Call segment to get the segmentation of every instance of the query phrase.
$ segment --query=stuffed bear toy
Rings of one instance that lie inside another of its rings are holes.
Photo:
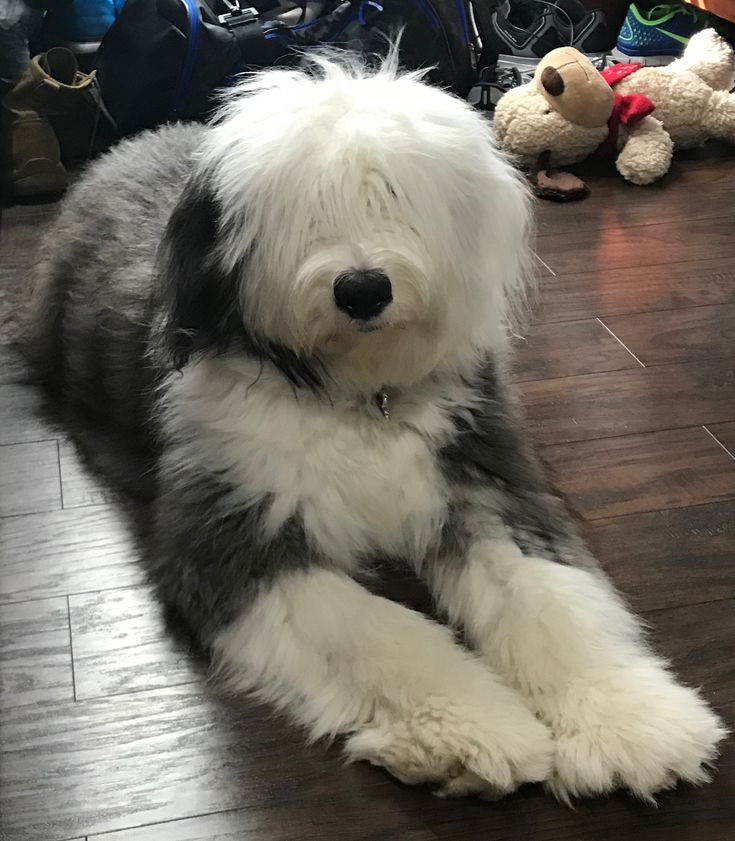
[[[553,49],[540,63],[531,82],[506,92],[496,105],[494,126],[502,146],[528,168],[538,171],[540,158],[544,167],[557,167],[577,162],[597,152],[615,159],[617,169],[626,180],[641,185],[653,183],[669,170],[673,150],[698,146],[711,137],[735,144],[735,94],[729,93],[735,69],[735,55],[731,46],[711,28],[693,35],[681,58],[664,67],[641,67],[637,64],[614,65],[599,73],[584,55],[572,48]]]

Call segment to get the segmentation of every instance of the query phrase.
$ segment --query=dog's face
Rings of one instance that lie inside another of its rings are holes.
[[[201,163],[202,178],[218,209],[215,257],[227,273],[239,277],[239,310],[247,330],[300,356],[317,358],[333,379],[345,379],[365,388],[414,382],[443,362],[460,362],[494,339],[502,329],[508,292],[518,281],[526,251],[527,215],[525,189],[495,148],[486,122],[466,104],[409,76],[398,76],[388,68],[371,75],[327,61],[318,76],[284,71],[267,73],[235,94],[208,136]]]

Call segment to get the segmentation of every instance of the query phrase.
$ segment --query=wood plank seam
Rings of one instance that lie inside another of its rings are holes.
[[[62,511],[65,507],[64,502],[64,496],[63,483],[61,469],[61,457],[59,440],[57,437],[56,442],[57,457],[58,473],[59,485],[60,503]]]
[[[602,516],[585,516],[584,522],[597,525],[601,522],[614,520],[632,516],[651,514],[659,513],[663,511],[670,511],[685,510],[693,508],[698,508],[714,504],[718,502],[727,502],[731,500],[735,500],[735,496],[714,500],[708,500],[700,502],[688,502],[682,505],[669,505],[664,508],[658,507],[643,509],[637,509],[634,511],[618,514],[606,514]]]
[[[96,694],[85,695],[80,699],[75,698],[76,702],[81,704],[87,702],[102,701],[110,699],[124,699],[130,696],[142,694],[154,691],[158,689],[172,689],[190,686],[208,685],[208,679],[202,679],[195,677],[190,680],[168,683],[162,686],[154,686],[150,685],[121,691],[113,691]]]
[[[679,609],[684,608],[702,607],[702,606],[718,604],[729,602],[733,602],[733,613],[735,616],[735,598],[724,596],[720,598],[709,599],[702,601],[687,602],[679,605],[669,605],[661,607],[646,609],[639,609],[638,612],[641,615],[649,616]]]
[[[0,448],[17,446],[22,445],[27,445],[49,443],[56,443],[58,449],[58,438],[52,437],[54,438],[47,438],[28,440],[8,441],[0,444]]]
[[[710,303],[703,303],[701,304],[688,304],[682,307],[664,307],[648,310],[631,310],[623,312],[602,312],[597,316],[588,315],[577,318],[553,318],[549,320],[543,317],[543,313],[538,314],[541,320],[536,320],[536,314],[532,312],[534,326],[547,325],[561,325],[572,324],[583,321],[588,321],[592,318],[597,318],[601,319],[615,317],[658,314],[664,315],[671,312],[676,313],[692,309],[698,309],[714,306]],[[563,276],[557,276],[562,281],[577,275],[565,275]],[[649,364],[643,367],[655,367]]]
[[[702,425],[702,427],[723,450],[729,455],[731,459],[735,460],[735,456],[708,428],[706,425]]]
[[[596,378],[603,377],[609,374],[622,373],[615,371],[603,371],[599,372],[583,373],[578,374],[554,376],[546,377],[535,380],[529,380],[524,382],[524,387],[533,383],[540,383],[553,382],[562,379],[574,380],[584,378]],[[698,359],[689,361],[682,361],[674,363],[663,363],[653,366],[647,366],[643,365],[643,369],[648,370],[654,368],[659,370],[669,368],[675,371],[688,368],[694,368],[701,367],[702,363],[707,360]],[[716,421],[709,421],[709,423],[722,423],[721,419]],[[630,369],[630,371],[634,371],[638,369]],[[591,320],[589,319],[579,319],[582,320]],[[732,357],[723,357],[729,359]]]
[[[109,841],[114,841],[115,835],[122,832],[127,832],[135,830],[166,826],[186,821],[193,821],[197,819],[226,815],[246,811],[248,807],[232,807],[234,808],[209,811],[185,816],[179,819],[148,822],[124,827],[97,835],[89,836],[93,841],[106,841],[109,837]]]
[[[69,637],[72,683],[73,695],[74,702],[78,701],[77,697],[76,684],[75,670],[74,653],[72,628],[71,613],[70,598],[67,593],[66,598],[67,614]]]
[[[539,262],[549,271],[552,276],[556,277],[557,275],[551,267],[540,257],[536,251],[533,251],[534,255]]]
[[[613,266],[602,270],[613,271],[621,271],[626,269],[639,271],[643,269],[663,266],[680,265],[684,265],[688,263],[694,263],[701,262],[703,258],[701,255],[693,258],[679,259],[672,261],[667,260],[650,263],[636,263],[635,267],[629,266]],[[584,272],[567,272],[557,273],[547,266],[554,276],[566,278],[581,275],[589,275],[590,271]],[[542,239],[547,237],[554,240],[558,239],[558,235],[545,235],[538,238]],[[735,230],[735,218],[732,218],[733,226]]]
[[[595,318],[602,326],[635,360],[641,367],[645,368],[646,366],[633,351],[628,348],[622,340],[605,324],[600,317]]]

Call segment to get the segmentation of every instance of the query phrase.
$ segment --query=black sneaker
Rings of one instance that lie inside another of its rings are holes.
[[[557,20],[558,11],[552,3],[537,4],[533,2],[523,2],[504,0],[496,8],[491,17],[490,33],[483,40],[483,64],[492,64],[498,56],[503,55],[539,60],[551,50],[569,44],[568,40],[564,41]]]
[[[585,54],[599,71],[605,68],[612,43],[604,13],[598,10],[589,11],[577,0],[504,0],[487,20],[474,20],[476,37],[481,46],[480,79],[468,96],[469,101],[481,110],[492,110],[502,94],[511,88],[531,81],[541,58],[554,48],[571,45]]]
[[[577,0],[503,0],[491,15],[488,36],[483,39],[481,65],[495,64],[499,56],[520,58],[538,61],[554,48],[565,46],[572,46],[589,56],[601,56],[611,48],[612,44],[604,13],[598,10],[589,11]]]
[[[605,15],[601,10],[589,10],[578,0],[551,0],[559,10],[560,25],[569,41],[569,45],[589,56],[601,55],[610,51],[614,45],[615,39],[609,29]]]

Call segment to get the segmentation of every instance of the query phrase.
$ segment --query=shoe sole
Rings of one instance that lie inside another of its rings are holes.
[[[63,193],[67,186],[68,180],[67,174],[63,166],[44,159],[34,159],[27,162],[20,171],[14,174],[10,180],[9,184],[11,195],[17,198],[29,198],[37,196],[53,195]]]
[[[615,63],[639,63],[643,66],[649,67],[666,66],[675,60],[679,56],[662,54],[654,55],[632,55],[625,53],[615,47],[610,54],[611,60]]]

